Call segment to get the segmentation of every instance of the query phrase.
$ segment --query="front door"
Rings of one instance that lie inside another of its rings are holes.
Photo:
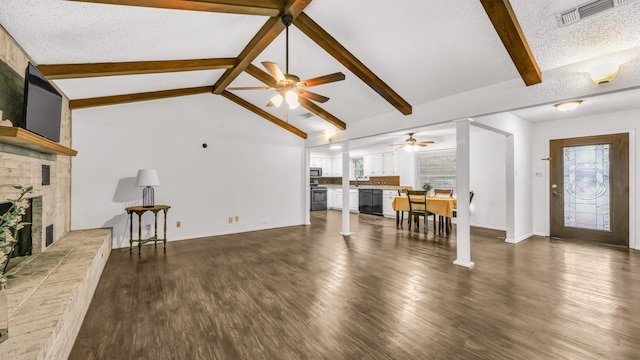
[[[628,133],[555,140],[550,140],[550,235],[554,237],[585,240],[609,244],[629,246],[629,162],[628,150],[629,146]]]

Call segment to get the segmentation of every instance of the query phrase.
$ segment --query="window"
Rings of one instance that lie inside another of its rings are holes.
[[[430,182],[433,188],[453,189],[454,195],[456,192],[456,149],[447,149],[443,150],[437,150],[421,152],[416,154],[417,170],[417,186],[421,187],[424,182]]]
[[[354,174],[356,179],[359,179],[364,177],[364,162],[363,158],[354,158]]]

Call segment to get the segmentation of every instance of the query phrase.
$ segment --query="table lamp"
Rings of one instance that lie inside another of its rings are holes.
[[[158,176],[156,170],[152,169],[139,169],[137,175],[135,187],[144,187],[143,192],[143,207],[154,207],[154,186],[160,186]]]

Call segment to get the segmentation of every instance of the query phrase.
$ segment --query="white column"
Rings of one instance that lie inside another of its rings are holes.
[[[310,206],[311,202],[310,197],[310,152],[308,148],[303,149],[303,167],[305,170],[305,176],[302,177],[303,181],[303,191],[302,198],[304,199],[303,204],[303,216],[304,224],[310,225]]]
[[[351,235],[350,228],[350,223],[349,218],[350,214],[349,197],[350,199],[349,188],[349,142],[348,140],[341,143],[342,149],[342,196],[343,194],[342,203],[342,228],[341,235],[346,236]]]
[[[470,190],[470,119],[456,120],[456,138],[457,144],[456,161],[457,183],[456,187],[457,195],[457,258],[454,262],[454,264],[470,268],[473,268],[474,264],[471,260],[470,253],[471,249],[470,240],[470,216],[469,212],[470,200],[469,194]]]
[[[509,135],[505,137],[506,181],[506,236],[505,241],[511,243],[515,243],[515,174],[514,151],[515,151],[514,144],[514,135]]]

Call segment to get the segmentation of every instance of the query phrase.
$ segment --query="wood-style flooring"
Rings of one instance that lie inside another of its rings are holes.
[[[451,264],[456,258],[455,226],[452,235],[424,234],[421,229],[396,228],[394,219],[351,214],[352,236],[347,240],[340,235],[340,211],[312,211],[312,225],[291,227],[167,243],[166,253],[149,245],[143,247],[141,256],[122,249],[113,249],[69,359],[515,359],[640,359],[640,251],[577,242],[535,237],[515,245],[504,242],[499,231],[472,228],[472,259],[477,266],[471,270]]]

